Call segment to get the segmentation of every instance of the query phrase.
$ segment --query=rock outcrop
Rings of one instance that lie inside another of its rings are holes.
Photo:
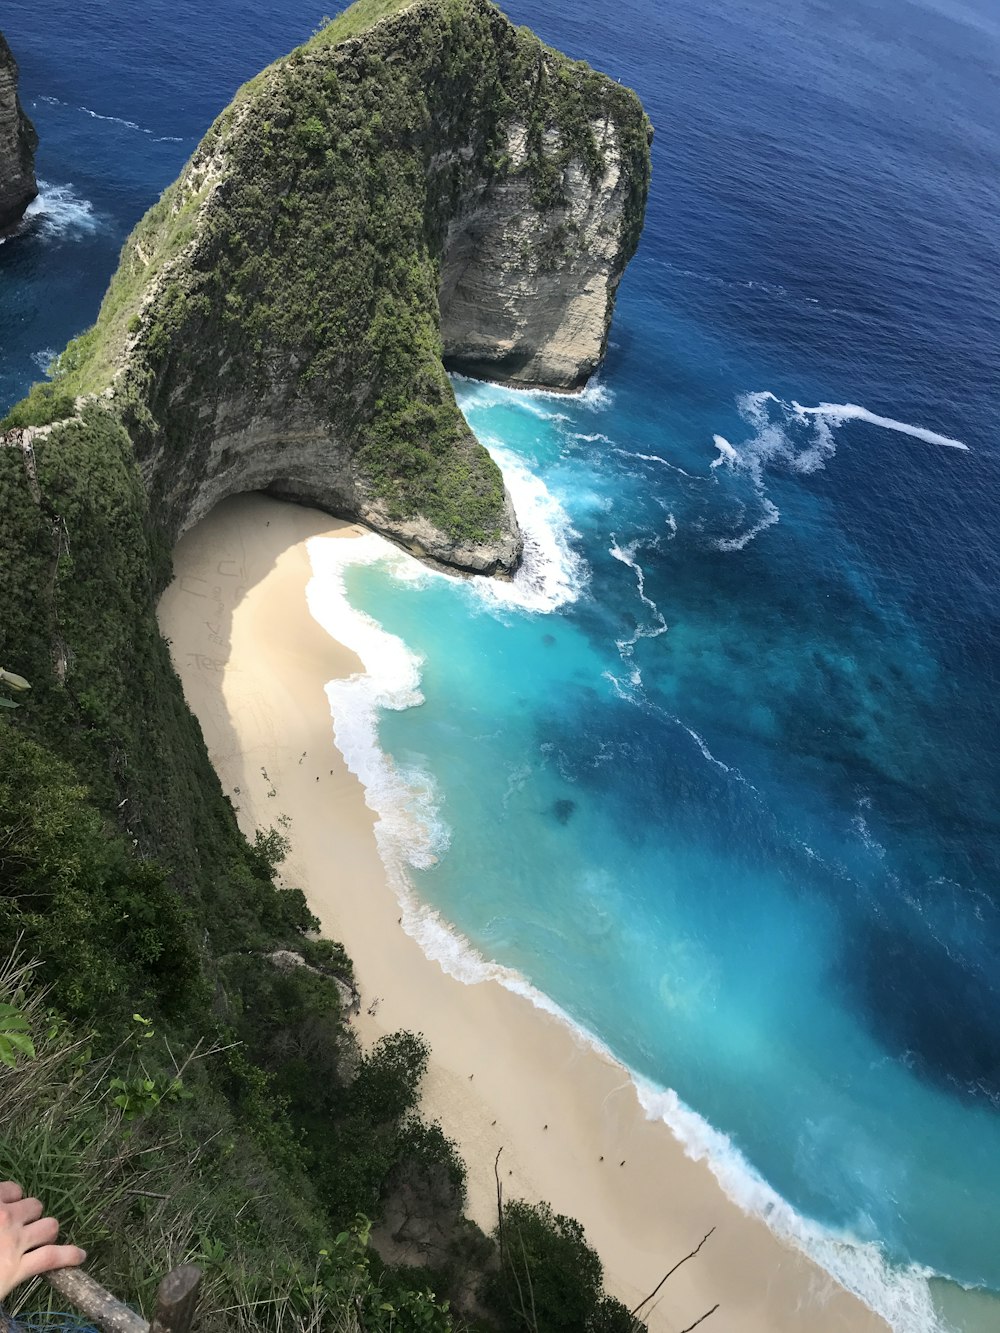
[[[18,67],[5,37],[0,32],[0,234],[11,229],[20,221],[28,205],[38,194],[34,171],[34,153],[37,146],[37,134],[22,107],[17,93]]]
[[[146,486],[152,517],[168,543],[227,495],[257,488],[362,521],[428,560],[470,572],[509,574],[520,561],[522,538],[499,472],[458,411],[445,367],[515,383],[569,389],[584,384],[603,356],[618,282],[640,236],[649,178],[649,125],[633,92],[551,50],[485,0],[360,0],[310,42],[251,81],[212,127],[179,178],[132,233],[95,326],[64,352],[46,401],[88,398],[126,427]],[[15,424],[36,422],[29,397]]]
[[[591,128],[601,166],[593,179],[580,159],[571,160],[564,169],[562,198],[544,213],[542,229],[532,201],[532,181],[526,169],[529,136],[523,124],[510,127],[507,150],[513,172],[466,202],[450,223],[442,270],[441,314],[446,366],[464,374],[519,385],[571,390],[583,387],[604,357],[617,289],[632,248],[629,243],[629,165],[622,161],[618,129],[612,117],[592,119]]]

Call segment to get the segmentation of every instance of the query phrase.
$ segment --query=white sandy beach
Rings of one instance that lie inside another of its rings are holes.
[[[433,1050],[423,1101],[424,1112],[457,1141],[468,1166],[470,1214],[488,1231],[495,1221],[494,1156],[500,1147],[504,1186],[509,1195],[543,1200],[579,1219],[604,1262],[608,1290],[632,1306],[648,1294],[666,1271],[715,1227],[702,1252],[668,1281],[648,1322],[653,1333],[680,1333],[718,1302],[719,1309],[702,1326],[711,1333],[873,1333],[887,1326],[808,1259],[726,1198],[706,1164],[691,1160],[664,1123],[647,1120],[626,1072],[575,1035],[568,1027],[494,981],[463,985],[428,959],[398,923],[400,910],[379,856],[364,792],[335,749],[324,684],[360,669],[359,659],[328,636],[309,614],[304,588],[312,574],[305,542],[318,534],[350,541],[360,530],[312,511],[253,495],[227,501],[181,540],[175,554],[175,581],[160,602],[160,622],[217,771],[247,833],[288,816],[292,850],[284,869],[284,882],[302,887],[326,934],[343,941],[354,962],[363,997],[357,1024],[364,1042],[401,1027],[424,1032]]]

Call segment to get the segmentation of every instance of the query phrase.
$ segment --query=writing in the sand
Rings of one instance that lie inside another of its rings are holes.
[[[220,672],[224,671],[226,665],[225,661],[213,658],[205,654],[199,653],[191,652],[187,654],[190,664],[201,670]]]

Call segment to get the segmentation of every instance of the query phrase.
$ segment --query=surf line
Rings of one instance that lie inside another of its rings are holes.
[[[850,420],[857,420],[921,440],[927,443],[969,452],[969,448],[965,443],[923,427],[915,426],[873,413],[861,406],[854,404],[841,404],[821,403],[816,407],[805,407],[793,400],[792,407],[796,414],[802,417],[816,416],[838,424]]]

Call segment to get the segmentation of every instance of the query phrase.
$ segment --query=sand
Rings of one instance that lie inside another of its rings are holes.
[[[580,1219],[604,1263],[607,1289],[633,1307],[714,1227],[705,1247],[667,1282],[647,1322],[654,1333],[680,1333],[716,1304],[705,1333],[866,1332],[887,1326],[813,1263],[727,1199],[705,1163],[691,1160],[664,1123],[647,1120],[625,1070],[593,1049],[561,1022],[492,980],[463,985],[426,958],[399,923],[400,909],[376,849],[373,814],[335,746],[324,684],[360,670],[359,659],[328,636],[309,615],[304,590],[312,574],[305,542],[318,534],[349,541],[361,531],[319,513],[254,495],[226,501],[181,540],[175,553],[175,580],[162,599],[159,616],[190,706],[199,719],[212,760],[248,834],[288,816],[291,848],[283,879],[303,888],[325,934],[342,941],[353,959],[363,999],[356,1025],[364,1043],[401,1027],[423,1032],[433,1049],[422,1109],[456,1140],[468,1166],[470,1215],[487,1230],[495,1223],[494,1159],[498,1149],[506,1194],[550,1202],[556,1210]]]

